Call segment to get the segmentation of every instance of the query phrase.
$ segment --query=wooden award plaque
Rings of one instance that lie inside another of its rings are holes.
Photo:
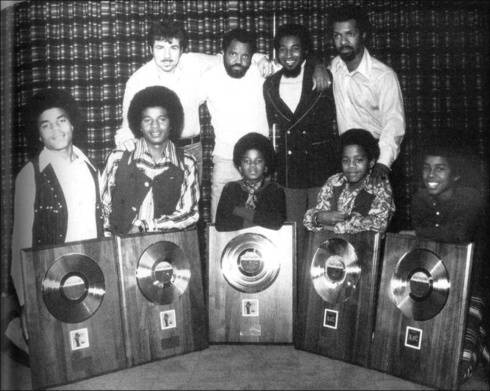
[[[293,328],[295,257],[295,232],[293,224],[286,224],[277,231],[264,228],[258,226],[230,232],[218,232],[212,224],[209,229],[209,342],[258,343],[291,343]]]
[[[151,233],[116,237],[120,259],[120,281],[122,296],[122,310],[126,331],[126,349],[130,366],[133,366],[167,357],[207,348],[207,322],[204,302],[200,259],[196,229],[164,233]]]
[[[336,359],[360,365],[367,366],[375,315],[375,306],[379,253],[379,234],[372,232],[339,235],[329,231],[308,233],[305,254],[298,268],[298,293],[297,316],[295,326],[295,347]]]
[[[373,345],[371,356],[371,368],[433,387],[445,389],[456,389],[458,384],[458,366],[462,351],[464,330],[469,298],[469,286],[472,262],[473,244],[460,245],[439,243],[399,234],[387,234],[385,246]]]
[[[27,326],[29,337],[30,362],[33,389],[49,387],[88,378],[127,367],[123,334],[116,260],[115,242],[110,238],[104,239],[75,242],[62,245],[22,250],[22,267],[24,283]]]

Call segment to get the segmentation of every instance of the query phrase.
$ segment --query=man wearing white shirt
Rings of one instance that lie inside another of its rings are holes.
[[[392,69],[370,55],[364,44],[370,28],[370,24],[366,14],[360,7],[349,5],[332,10],[329,16],[329,27],[333,35],[334,45],[339,55],[332,60],[331,71],[333,75],[333,90],[336,108],[338,129],[340,134],[352,128],[362,128],[368,130],[375,138],[379,140],[380,156],[375,165],[371,175],[374,181],[379,181],[388,177],[392,163],[397,159],[405,131],[405,122],[402,93],[396,74]]]
[[[233,149],[236,142],[247,133],[254,132],[269,136],[269,132],[262,89],[264,79],[256,67],[250,67],[253,54],[256,50],[255,35],[242,29],[234,29],[224,35],[223,42],[223,62],[218,66],[208,70],[203,76],[200,89],[202,100],[207,102],[215,135],[215,146],[213,152],[213,165],[211,195],[211,215],[214,222],[217,207],[222,190],[226,183],[240,179],[240,175],[233,163]]]

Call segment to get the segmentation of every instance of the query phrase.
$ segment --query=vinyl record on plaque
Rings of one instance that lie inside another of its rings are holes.
[[[391,298],[394,303],[406,317],[419,321],[431,319],[441,311],[445,304],[449,295],[450,282],[447,270],[442,261],[436,254],[429,250],[419,248],[411,251],[403,255],[398,262],[394,270],[392,278],[390,282]]]
[[[264,290],[272,284],[278,275],[280,267],[280,261],[278,257],[279,252],[276,246],[267,238],[260,234],[248,232],[237,236],[228,242],[222,253],[221,262],[221,270],[226,281],[233,287],[241,292],[256,293]]]
[[[332,304],[341,303],[347,301],[354,293],[361,274],[361,270],[355,250],[351,243],[341,238],[333,238],[327,240],[320,245],[314,254],[311,265],[310,273],[314,288],[321,298],[325,301]]]
[[[41,286],[43,300],[48,310],[54,317],[63,322],[68,323],[79,323],[89,318],[97,311],[101,304],[105,293],[105,282],[103,272],[94,260],[85,255],[79,254],[67,254],[56,259],[46,273]]]
[[[167,241],[160,241],[146,248],[139,260],[136,272],[136,277],[139,288],[143,295],[149,300],[155,303],[164,305],[173,303],[178,297],[184,293],[188,286],[191,274],[189,261],[179,246],[174,243]]]

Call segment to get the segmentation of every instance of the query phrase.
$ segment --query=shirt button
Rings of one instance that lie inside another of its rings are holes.
[[[137,208],[133,206],[131,208],[135,213],[137,210]]]
[[[290,135],[292,133],[289,131],[287,131],[287,134]]]
[[[436,223],[435,226],[437,229],[439,226],[439,224]]]
[[[436,211],[436,215],[440,215],[440,212],[438,211]]]
[[[292,155],[292,151],[290,150],[288,150],[288,155]]]
[[[145,187],[149,187],[150,185],[148,181],[147,180],[144,184]]]
[[[306,131],[304,131],[300,132],[304,135],[306,134]]]

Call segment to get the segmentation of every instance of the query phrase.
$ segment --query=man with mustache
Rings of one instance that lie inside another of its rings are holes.
[[[371,27],[365,11],[358,6],[348,5],[330,11],[328,27],[332,34],[334,45],[339,54],[331,62],[331,71],[333,75],[333,91],[336,108],[338,129],[340,134],[352,128],[362,128],[367,130],[379,141],[380,155],[370,175],[375,183],[388,178],[391,166],[398,155],[405,131],[405,121],[402,94],[396,74],[390,67],[371,56],[365,45]]]
[[[305,230],[302,223],[305,212],[316,205],[318,192],[328,177],[339,171],[338,135],[334,126],[335,106],[331,88],[320,92],[315,88],[312,78],[317,61],[310,55],[312,46],[310,33],[304,26],[296,24],[286,24],[279,27],[274,38],[274,47],[278,61],[283,68],[265,80],[263,89],[269,125],[275,129],[275,141],[277,152],[277,182],[285,188],[287,221],[296,221],[298,254],[301,254]]]

